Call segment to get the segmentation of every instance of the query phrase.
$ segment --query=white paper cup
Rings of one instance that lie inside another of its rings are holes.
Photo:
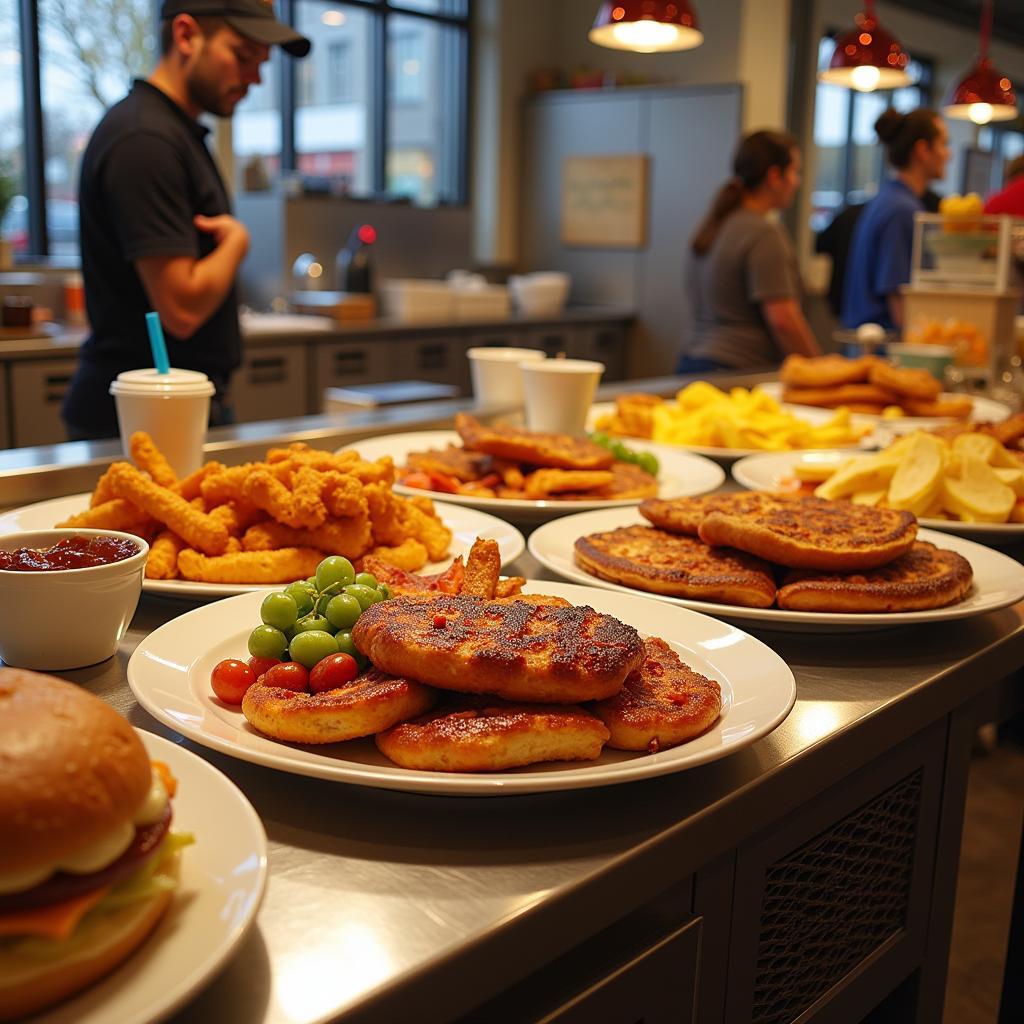
[[[204,373],[172,368],[168,374],[160,375],[155,368],[122,372],[111,384],[109,391],[115,398],[121,441],[126,455],[130,455],[130,436],[137,431],[146,431],[180,478],[198,470],[203,461],[203,448],[208,426],[210,400],[216,389]]]
[[[531,349],[500,347],[470,348],[467,353],[470,363],[472,385],[475,402],[478,406],[518,406],[523,404],[522,378],[519,367],[523,362],[545,360],[544,352]]]
[[[523,380],[526,425],[529,430],[578,435],[584,432],[588,412],[605,366],[601,362],[567,359],[548,359],[538,362],[526,362],[519,364]]]

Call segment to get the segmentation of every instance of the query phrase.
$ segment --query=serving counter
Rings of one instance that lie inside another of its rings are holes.
[[[140,728],[172,737],[221,769],[245,792],[262,818],[270,841],[270,881],[256,927],[223,973],[174,1018],[183,1022],[515,1022],[858,1021],[877,1008],[874,1020],[940,1020],[969,760],[975,727],[1024,705],[1017,673],[1024,662],[1024,605],[966,620],[862,634],[822,635],[752,631],[787,660],[797,679],[797,705],[778,729],[732,756],[670,776],[607,788],[515,797],[441,798],[367,789],[287,774],[232,759],[173,736],[137,705],[126,684],[125,666],[134,648],[150,632],[192,605],[145,595],[116,658],[93,668],[61,674],[107,700]],[[207,453],[237,463],[274,441],[300,437],[325,447],[377,433],[446,425],[456,404],[335,421],[300,421],[213,434]],[[0,454],[1,504],[12,505],[87,488],[118,447],[37,450],[35,466]],[[525,554],[508,571],[543,580],[546,572]],[[637,382],[647,390],[672,393],[680,380]]]

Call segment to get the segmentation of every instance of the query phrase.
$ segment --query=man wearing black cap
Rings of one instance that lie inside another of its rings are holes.
[[[229,118],[250,87],[260,82],[260,68],[275,43],[294,56],[306,56],[311,42],[275,18],[271,0],[164,0],[161,10],[161,58],[148,80],[136,80],[128,96],[109,110],[96,129],[83,156],[80,183],[80,242],[90,336],[85,342],[62,412],[71,439],[117,436],[117,418],[109,386],[120,372],[152,365],[144,313],[156,309],[165,328],[171,366],[203,371],[218,389],[211,408],[211,424],[231,422],[225,395],[230,374],[240,364],[240,336],[234,280],[250,244],[247,229],[231,215],[227,191],[206,144],[207,129],[196,120],[203,112]]]

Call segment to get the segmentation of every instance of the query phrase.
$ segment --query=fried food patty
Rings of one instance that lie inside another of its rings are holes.
[[[434,712],[384,731],[376,737],[377,746],[387,757],[402,767],[417,770],[457,772],[488,772],[550,761],[582,761],[597,759],[610,733],[601,721],[575,705],[555,706],[508,702],[468,696],[456,698]]]
[[[635,628],[587,607],[530,604],[513,598],[502,601],[459,595],[441,595],[430,598],[402,597],[373,605],[361,614],[351,634],[358,649],[381,670],[445,689],[473,693],[491,693],[510,700],[546,703],[568,703],[607,697],[619,691],[628,673],[638,666],[643,656],[643,644]]]
[[[871,367],[868,380],[873,384],[909,398],[925,401],[933,401],[940,395],[942,387],[938,379],[926,370],[917,368],[897,367],[880,360]]]
[[[845,574],[830,574],[815,572],[792,572],[787,575],[777,594],[779,608],[803,611],[867,613],[912,611],[943,607],[961,601],[971,588],[972,570],[970,563],[957,553],[937,548],[929,542],[916,542],[908,553],[882,567],[861,573]]]
[[[653,753],[687,742],[709,729],[719,718],[722,706],[721,689],[718,683],[694,671],[686,665],[665,641],[655,637],[645,639],[645,657],[642,665],[630,675],[620,693],[594,705],[594,712],[610,730],[609,747],[625,750],[648,750]]]
[[[711,510],[699,527],[699,538],[710,544],[734,547],[788,568],[846,572],[883,566],[910,549],[915,541],[917,530],[916,518],[910,512],[857,505],[846,501],[834,501],[803,495],[759,495],[765,501],[758,512],[742,513]]]
[[[901,396],[895,392],[869,383],[854,383],[825,388],[807,388],[785,387],[782,397],[783,402],[823,408],[837,408],[854,404],[861,405],[884,406],[898,404]]]
[[[574,553],[577,564],[597,577],[649,592],[697,600],[762,608],[772,606],[776,590],[771,566],[752,555],[725,548],[713,548],[697,538],[674,534],[642,525],[633,525],[576,539]]]
[[[799,388],[824,388],[866,382],[872,365],[878,361],[877,357],[869,356],[851,359],[835,354],[810,358],[796,354],[791,354],[783,361],[780,371],[780,380],[787,386]]]
[[[518,462],[545,467],[580,470],[602,470],[610,468],[615,460],[612,452],[588,440],[560,434],[548,434],[525,431],[502,425],[486,426],[468,414],[460,413],[455,416],[455,426],[466,448]]]
[[[599,499],[616,500],[653,497],[657,495],[659,486],[656,478],[635,464],[616,460],[611,467],[613,478],[611,483],[595,492],[592,496]]]
[[[944,417],[956,419],[967,419],[973,411],[973,402],[970,396],[964,395],[951,395],[933,400],[904,399],[902,404],[908,413],[913,416],[932,417]]]
[[[406,457],[406,464],[411,470],[444,474],[463,482],[471,482],[485,476],[490,470],[490,457],[486,455],[449,444],[445,449],[434,449],[421,452],[410,452]]]
[[[374,668],[342,687],[317,694],[302,693],[257,683],[249,687],[243,699],[242,710],[245,717],[260,732],[279,740],[309,744],[335,743],[373,734],[426,712],[434,705],[437,696],[435,690],[404,678],[394,677]]]
[[[775,494],[755,491],[642,502],[638,511],[657,527],[672,532],[698,536],[708,544],[736,548],[782,566],[830,571],[850,571],[882,565],[910,549],[916,536],[916,519],[910,512],[860,506],[847,502],[835,502],[799,494]]]

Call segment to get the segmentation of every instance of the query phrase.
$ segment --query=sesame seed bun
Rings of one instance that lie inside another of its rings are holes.
[[[46,675],[15,669],[0,669],[0,835],[18,837],[16,842],[0,844],[0,875],[19,873],[50,865],[89,846],[132,818],[148,793],[152,769],[146,751],[130,724],[105,703],[82,688]]]

